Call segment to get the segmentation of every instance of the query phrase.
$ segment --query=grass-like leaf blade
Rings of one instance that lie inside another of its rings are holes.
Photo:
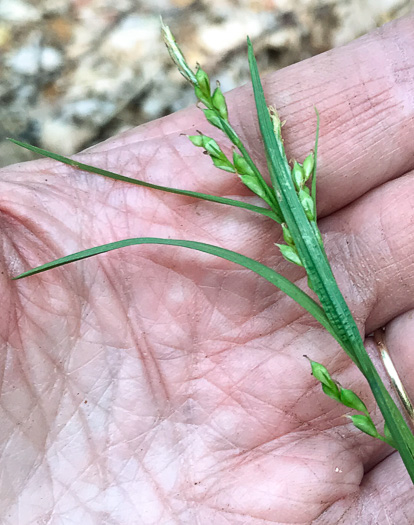
[[[259,206],[254,205],[237,200],[188,190],[183,190],[154,184],[137,179],[132,178],[106,170],[79,162],[75,160],[43,149],[17,140],[9,138],[8,140],[19,146],[38,154],[55,160],[86,172],[94,173],[108,178],[166,192],[195,198],[236,207],[258,213],[274,220],[278,219],[272,210]]]
[[[316,182],[317,162],[318,144],[319,140],[320,118],[319,112],[315,106],[315,111],[317,119],[316,132],[314,150],[314,164],[311,183],[311,195],[314,203],[315,215],[315,222],[316,220],[317,207],[316,204]]]
[[[14,280],[20,279],[33,275],[67,264],[110,251],[132,245],[151,244],[161,245],[178,246],[192,249],[219,257],[244,267],[254,272],[268,281],[290,297],[306,310],[323,326],[336,338],[336,335],[330,323],[322,309],[314,300],[294,284],[274,270],[255,260],[231,250],[208,244],[194,241],[145,237],[140,238],[131,238],[102,245],[68,255],[27,271],[15,277]]]

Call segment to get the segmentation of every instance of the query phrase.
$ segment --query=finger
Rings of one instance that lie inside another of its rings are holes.
[[[414,116],[414,96],[412,90],[414,79],[414,15],[393,22],[351,43],[267,76],[263,81],[268,103],[277,107],[286,123],[283,129],[288,156],[302,159],[313,146],[316,122],[313,106],[317,107],[321,116],[320,145],[318,159],[318,203],[322,215],[326,215],[352,201],[369,190],[414,168],[412,133],[412,123]],[[100,152],[120,148],[125,159],[124,165],[145,167],[147,159],[151,159],[150,176],[170,177],[171,171],[166,168],[165,159],[166,153],[183,155],[186,160],[184,172],[181,167],[174,175],[174,180],[184,184],[193,183],[204,188],[205,182],[212,192],[220,182],[224,181],[241,191],[234,178],[212,169],[210,159],[203,157],[179,135],[183,131],[193,133],[199,128],[219,139],[219,132],[207,124],[201,112],[193,107],[135,130],[103,144],[93,151]],[[264,157],[251,88],[251,84],[228,93],[231,123],[247,144],[250,152],[265,171]],[[164,159],[155,163],[156,154]],[[222,191],[230,191],[228,184]],[[161,137],[165,145],[158,144]]]
[[[414,377],[412,373],[414,362],[413,340],[414,326],[412,311],[414,307],[414,253],[412,249],[414,237],[414,173],[412,172],[368,193],[349,206],[322,221],[322,228],[329,258],[342,291],[362,331],[368,333],[390,322],[386,331],[386,342],[405,387],[410,397],[414,397]],[[352,364],[350,370],[346,368],[335,377],[344,387],[351,388],[366,402],[377,428],[382,430],[382,417],[374,404],[367,384]],[[368,468],[379,463],[387,452],[379,441],[375,443],[362,459]],[[372,341],[368,340],[366,346],[379,372],[383,366]],[[333,368],[337,367],[341,359],[340,354],[334,358]],[[356,442],[367,444],[366,437],[359,436]],[[390,383],[385,374],[381,373],[385,385]]]
[[[414,96],[412,90],[414,78],[414,43],[413,38],[414,16],[392,23],[345,46],[287,68],[266,78],[265,89],[268,103],[276,105],[286,123],[283,129],[288,156],[303,158],[313,146],[315,127],[314,105],[318,108],[321,118],[318,181],[318,202],[323,213],[328,213],[341,207],[385,181],[403,174],[414,167],[414,151],[412,137],[412,126],[414,115]],[[256,139],[258,132],[252,102],[252,94],[249,86],[237,97],[238,121],[239,126],[255,126],[255,133],[249,134]]]
[[[341,289],[353,313],[367,334],[382,326],[398,315],[414,307],[414,253],[412,249],[414,238],[414,173],[412,172],[372,191],[351,205],[323,221],[321,225],[328,252],[328,257],[332,264]]]
[[[378,465],[365,476],[359,488],[350,495],[339,500],[321,514],[317,519],[312,522],[313,525],[329,525],[333,523],[340,525],[350,525],[355,523],[374,524],[392,524],[407,525],[411,524],[414,510],[413,487],[408,477],[404,472],[404,468],[396,452]]]

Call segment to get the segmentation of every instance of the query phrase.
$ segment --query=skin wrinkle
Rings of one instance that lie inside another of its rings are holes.
[[[282,414],[286,421],[288,420],[295,421],[301,424],[306,423],[299,419],[296,414],[294,416],[288,408],[278,408],[274,403],[270,403],[270,401],[262,399],[254,395],[250,392],[244,392],[243,395],[243,401],[245,405],[247,397],[254,399],[259,400],[261,404],[271,406],[278,412]],[[234,396],[234,393],[231,393],[230,396]],[[233,389],[234,387],[237,385],[233,385]],[[275,426],[272,423],[271,426]],[[247,410],[247,405],[245,409]],[[277,437],[275,435],[273,438]],[[234,399],[234,397],[231,398]]]
[[[155,481],[148,469],[144,466],[144,462],[142,462],[141,467],[147,479],[150,483],[154,490],[154,493],[157,493],[160,501],[163,505],[164,512],[169,509],[169,514],[173,517],[175,513],[173,508],[168,501],[167,494],[163,491],[161,486]]]
[[[32,232],[26,224],[24,219],[19,217],[14,216],[7,217],[3,210],[1,212],[0,217],[1,223],[6,222],[6,227],[3,227],[3,223],[1,228],[4,232],[4,236],[12,246],[14,249],[15,253],[18,253],[20,258],[24,260],[24,262],[28,262],[21,252],[21,250],[18,246],[16,234],[16,240],[11,237],[8,233],[7,223],[11,222],[18,225],[19,227],[23,227],[25,231],[22,236],[26,238],[28,237],[33,241]],[[33,239],[37,240],[36,237]]]
[[[261,399],[250,392],[243,392],[244,405],[243,405],[234,397],[235,393],[232,390],[221,402],[223,403],[229,399],[231,399],[240,405],[240,407],[247,411],[247,406],[245,407],[245,402],[246,396],[257,400],[261,402],[262,404],[270,406],[283,418],[283,421],[294,421],[300,424],[308,424],[308,422],[301,421],[296,414],[294,416],[288,408],[280,408],[275,404],[269,401]],[[241,378],[240,380],[234,383],[232,387],[233,390],[240,384],[245,381],[245,378]],[[285,434],[282,434],[277,433],[272,436],[272,440]],[[214,383],[217,388],[222,389],[218,384]],[[260,420],[256,418],[256,421],[263,425],[263,424]],[[264,442],[255,446],[260,446],[266,442]],[[274,423],[270,426],[274,427]]]
[[[271,304],[257,314],[250,320],[248,320],[240,326],[240,333],[237,333],[237,341],[239,341],[243,334],[241,333],[245,327],[245,325],[260,318],[265,313],[272,310],[279,311],[278,303],[287,297],[279,293],[279,296],[274,303]],[[260,327],[260,333],[256,336],[246,336],[240,340],[244,344],[264,339],[272,335],[279,326],[279,324],[274,324],[266,330]],[[296,313],[297,317],[289,316],[289,322],[298,322],[302,317],[308,317],[307,312],[298,311]],[[220,333],[220,340],[223,341],[234,344],[235,340],[234,336],[228,339],[225,339],[226,333]],[[308,318],[306,324],[312,322],[312,318]],[[285,323],[280,322],[280,327],[285,326]],[[207,341],[215,342],[215,339],[209,339]],[[222,352],[227,350],[223,349]]]
[[[269,402],[263,404],[267,405],[273,409],[280,415],[284,422],[289,422],[292,426],[292,430],[296,433],[300,428],[303,432],[311,429],[311,423],[315,422],[315,418],[311,418],[310,421],[305,421],[299,418],[297,414],[293,414],[286,408],[279,408],[275,405]],[[275,432],[271,439],[272,440],[285,436],[288,432]],[[266,439],[259,443],[255,446],[259,447],[269,442],[270,440]],[[274,424],[270,423],[265,426],[269,427],[276,427],[276,421]],[[258,420],[257,418],[257,422],[263,426],[263,421]],[[251,394],[247,394],[250,396],[254,398]]]
[[[287,300],[291,301],[291,298],[287,299],[283,294],[278,293],[278,297],[275,302],[274,302],[254,317],[253,320],[261,315],[267,311],[274,310],[279,310],[278,306],[278,302]],[[278,325],[273,324],[272,328],[269,327],[268,331],[260,330],[259,336],[261,339],[271,335],[277,329]],[[291,315],[289,318],[290,321],[297,321],[301,318],[305,316],[305,318],[308,314],[298,310],[296,313],[297,317],[293,318]],[[251,342],[258,340],[258,336],[250,337],[251,336],[245,338],[240,341],[245,344]],[[220,333],[220,340],[228,342],[234,343],[234,339],[224,339],[227,333]],[[240,331],[246,327],[244,322],[240,327]],[[238,332],[237,337],[238,342],[242,334]],[[209,339],[206,341],[214,341],[214,339]]]
[[[342,282],[347,283],[349,291],[346,295],[352,296],[352,311],[354,319],[356,320],[361,333],[365,335],[365,326],[369,312],[372,310],[378,290],[376,284],[375,276],[370,270],[368,265],[364,265],[364,273],[360,269],[359,262],[364,260],[364,243],[360,241],[358,235],[347,236],[352,242],[346,241],[346,248],[349,252],[346,260],[348,269],[346,275],[346,279],[342,279]],[[342,267],[338,274],[346,273]]]
[[[177,273],[172,267],[168,268],[168,275],[172,273],[177,276],[180,280],[183,280],[184,278],[185,283],[187,283],[193,286],[195,284],[192,279],[188,277],[181,273],[182,274]],[[153,263],[156,264],[158,263]],[[163,287],[166,288],[168,287]]]
[[[216,382],[211,382],[215,387],[223,393],[224,397],[220,401],[220,405],[224,404],[231,400],[242,409],[246,411],[245,403],[243,403],[237,399],[236,394],[240,394],[240,397],[244,397],[249,396],[259,401],[264,404],[267,403],[265,402],[251,393],[247,392],[240,392],[235,391],[236,387],[245,381],[245,377],[243,377],[234,383],[233,381],[231,387],[227,393],[223,387]],[[285,417],[285,411],[278,408],[275,404],[268,403],[274,410],[281,412]],[[216,409],[211,412],[211,418],[214,416],[215,412],[219,407],[217,405]],[[258,423],[259,421],[254,413],[253,416]]]
[[[372,497],[381,489],[383,493],[382,496],[384,497],[389,494],[389,500],[394,503],[397,510],[397,514],[400,512],[401,506],[400,502],[393,499],[389,489],[397,483],[393,483],[393,478],[398,477],[391,473],[391,478],[388,474],[388,481],[383,487],[379,487],[372,483],[372,479],[375,479],[375,473],[374,471],[368,475],[366,481],[362,484],[360,492],[354,500],[350,501],[346,514],[353,513],[350,516],[350,520],[354,519],[353,516],[357,516],[364,515],[364,511],[368,519],[368,512],[370,517],[372,517],[371,507],[375,513],[382,511],[378,505],[372,506],[365,504],[374,498]],[[391,460],[395,463],[396,455],[394,454],[393,456],[385,459],[380,466],[383,469]],[[368,497],[366,503],[362,497],[363,494],[368,492]],[[396,518],[396,522],[401,523],[401,516],[397,515]],[[410,520],[407,520],[406,524],[410,524]],[[402,482],[398,479],[398,485]],[[349,522],[340,522],[344,524]],[[315,522],[319,525],[319,521]],[[346,498],[346,501],[351,498]],[[410,502],[410,499],[405,500]]]
[[[304,465],[307,467],[309,466],[306,461],[307,460],[303,460],[302,463]],[[297,461],[298,458],[296,456],[292,456],[292,460],[293,459]],[[284,457],[289,458],[289,455],[285,454],[285,451],[284,453]],[[295,500],[296,501],[300,501],[299,499]],[[315,475],[317,474],[315,473],[314,473]]]
[[[157,406],[158,404],[158,414],[163,413],[169,406],[165,406],[168,399],[168,391],[162,374],[159,366],[154,358],[152,358],[150,350],[149,352],[143,352],[139,354],[142,362],[142,366],[144,370],[148,370],[146,375],[149,386],[150,385],[152,394],[154,399],[158,399]],[[151,347],[147,340],[147,334],[145,333],[140,335],[145,340],[147,349]],[[141,341],[136,334],[135,338],[137,351],[139,348],[139,341]],[[161,395],[157,389],[158,386],[162,388]],[[153,378],[154,370],[157,378]]]
[[[232,440],[225,434],[226,433],[213,425],[210,430],[211,430],[211,435],[214,435],[215,438],[219,437],[220,439],[221,446],[223,446],[223,442],[228,444],[230,448],[235,448],[239,449],[240,447],[237,445],[236,440]],[[223,460],[221,460],[220,465],[218,469],[214,471],[211,468],[207,477],[211,477],[226,470],[226,465],[223,465]],[[231,463],[230,459],[226,462]]]

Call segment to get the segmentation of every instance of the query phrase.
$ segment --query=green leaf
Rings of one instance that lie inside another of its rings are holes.
[[[288,162],[277,141],[267,107],[251,42],[248,38],[249,63],[260,129],[263,138],[271,181],[278,199],[283,217],[290,231],[308,276],[325,312],[333,327],[342,347],[364,374],[387,424],[412,481],[414,482],[414,437],[383,383],[366,351],[357,326],[338,287],[327,259],[314,230],[315,224],[310,224],[300,203],[294,187]]]
[[[298,287],[281,275],[259,262],[236,252],[212,245],[193,241],[144,237],[142,238],[133,238],[114,242],[78,252],[55,260],[23,273],[13,278],[16,280],[43,272],[63,265],[127,246],[145,244],[150,244],[174,246],[178,246],[192,249],[220,257],[251,270],[278,288],[294,300],[306,310],[323,326],[335,337],[336,337],[330,324],[320,306],[310,297]]]
[[[153,189],[175,194],[192,197],[221,204],[229,205],[261,214],[279,222],[278,218],[273,211],[265,208],[240,201],[232,199],[186,190],[177,189],[154,184],[131,178],[109,171],[82,163],[64,156],[54,153],[48,151],[14,139],[8,139],[10,142],[41,155],[58,161],[84,171],[97,174],[109,178]]]
[[[314,203],[315,215],[315,222],[317,217],[316,198],[316,182],[317,160],[318,144],[319,136],[320,118],[318,110],[314,108],[316,114],[317,120],[316,132],[314,150],[314,158],[312,178],[311,185],[311,195],[313,199]]]

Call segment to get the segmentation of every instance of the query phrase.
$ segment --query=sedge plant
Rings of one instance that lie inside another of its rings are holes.
[[[282,228],[284,243],[276,245],[287,262],[304,267],[308,278],[308,286],[317,295],[319,302],[280,274],[260,262],[230,250],[204,243],[179,239],[168,239],[145,237],[127,239],[91,248],[60,258],[24,272],[13,279],[20,279],[73,262],[130,245],[152,244],[184,247],[217,256],[251,270],[271,283],[294,300],[317,320],[336,340],[366,378],[385,421],[382,433],[378,431],[363,401],[351,390],[344,388],[332,378],[325,366],[310,359],[311,372],[321,384],[323,392],[331,398],[358,413],[348,416],[357,428],[369,435],[387,443],[398,451],[414,484],[414,437],[382,381],[366,351],[355,321],[338,287],[331,269],[317,223],[316,200],[316,178],[319,116],[316,110],[317,126],[314,150],[300,163],[295,161],[292,167],[286,156],[282,135],[282,124],[274,107],[267,106],[251,42],[247,39],[249,64],[259,124],[264,144],[271,185],[267,183],[230,123],[226,101],[219,83],[212,92],[208,74],[198,65],[195,72],[188,64],[168,26],[161,21],[162,34],[168,50],[179,71],[192,86],[207,121],[222,132],[234,145],[232,158],[228,158],[214,139],[200,132],[187,138],[197,147],[203,149],[217,168],[237,175],[245,186],[263,200],[263,207],[233,199],[152,184],[88,165],[19,141],[10,139],[16,144],[37,153],[84,171],[141,186],[240,208],[266,216]]]

